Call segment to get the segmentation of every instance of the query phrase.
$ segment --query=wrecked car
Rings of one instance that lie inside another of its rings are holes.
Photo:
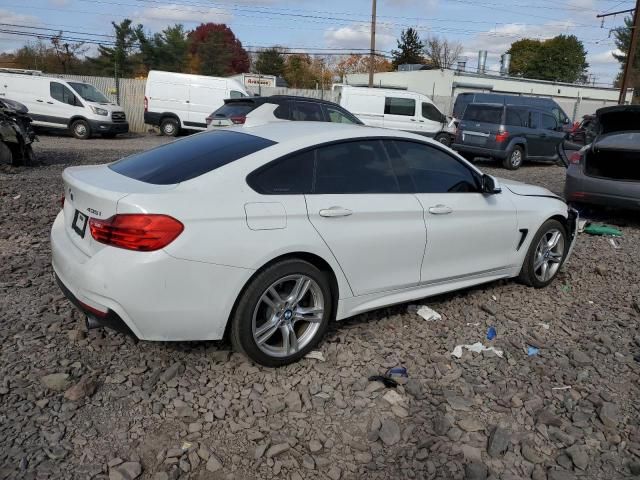
[[[14,166],[25,165],[30,165],[34,158],[34,154],[32,148],[32,144],[36,139],[35,133],[31,124],[31,118],[27,115],[28,110],[23,104],[8,99],[2,98],[0,101],[0,164],[10,164]]]
[[[619,105],[599,109],[596,113],[598,130],[593,142],[571,155],[565,183],[565,198],[570,202],[633,209],[640,209],[640,105]]]

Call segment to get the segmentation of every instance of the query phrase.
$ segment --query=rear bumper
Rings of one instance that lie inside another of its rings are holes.
[[[144,123],[149,125],[158,126],[160,125],[162,117],[162,114],[157,112],[151,112],[145,111],[144,114]]]
[[[565,190],[565,197],[568,202],[575,202],[626,209],[632,209],[636,210],[640,209],[640,182],[622,181],[586,176],[582,170],[582,165],[570,165],[566,173]]]
[[[103,134],[112,134],[127,133],[129,130],[129,126],[128,122],[105,122],[93,120],[88,120],[92,133]]]
[[[452,149],[457,151],[461,153],[470,154],[483,157],[488,157],[502,159],[506,158],[508,156],[508,152],[504,150],[491,149],[482,147],[466,145],[465,144],[453,143],[451,146]]]

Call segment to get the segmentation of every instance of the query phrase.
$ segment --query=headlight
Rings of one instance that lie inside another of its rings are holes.
[[[109,112],[105,109],[93,106],[90,106],[90,107],[93,112],[94,113],[98,115],[107,116]]]

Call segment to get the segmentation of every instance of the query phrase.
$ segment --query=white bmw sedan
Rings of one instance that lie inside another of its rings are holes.
[[[65,201],[51,231],[53,266],[58,283],[69,299],[87,315],[88,327],[107,326],[132,334],[139,339],[161,341],[218,340],[228,335],[234,348],[264,366],[280,366],[300,359],[320,342],[329,322],[388,305],[400,303],[503,278],[518,277],[524,284],[542,288],[552,281],[572,249],[576,233],[576,215],[560,198],[543,188],[489,177],[448,148],[424,137],[392,130],[314,122],[280,122],[200,133],[105,165],[67,168],[63,173]]]

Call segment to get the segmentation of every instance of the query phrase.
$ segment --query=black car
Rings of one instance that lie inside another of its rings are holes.
[[[4,98],[0,100],[0,164],[10,164],[14,166],[25,165],[30,165],[34,158],[34,154],[32,148],[32,143],[36,140],[36,136],[31,124],[31,119],[28,115],[28,110],[24,104]]]
[[[265,97],[251,97],[233,98],[224,100],[225,104],[212,113],[206,120],[208,128],[227,127],[236,124],[244,124],[247,114],[265,103],[270,103],[280,105],[274,110],[274,115],[278,118],[286,120],[303,121],[315,121],[354,124],[363,124],[358,118],[337,104],[328,101],[312,98],[296,96],[276,95]]]
[[[519,168],[525,160],[547,161],[565,164],[562,148],[566,134],[551,113],[534,108],[517,105],[487,104],[474,103],[467,106],[458,128],[452,148],[469,157],[487,157],[502,160],[504,167],[511,170]]]

